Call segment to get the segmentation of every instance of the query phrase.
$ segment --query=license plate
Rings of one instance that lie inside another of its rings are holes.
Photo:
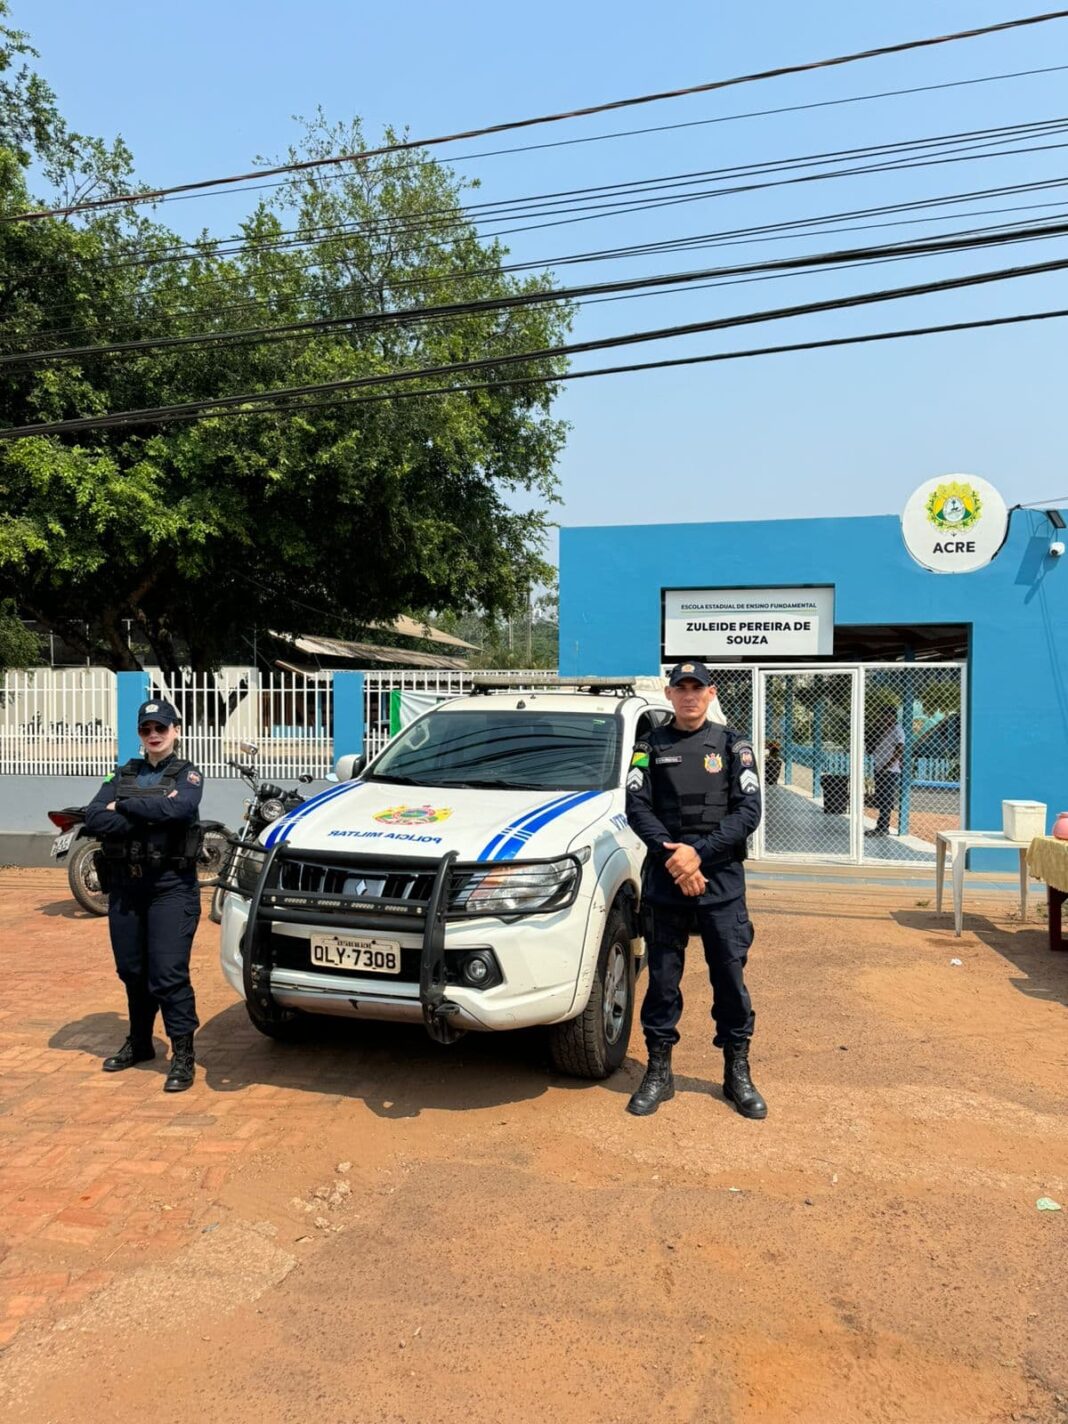
[[[399,974],[401,967],[401,956],[399,943],[393,941],[345,936],[313,937],[310,949],[311,963],[316,966],[335,969],[390,974]]]
[[[57,857],[66,852],[69,848],[75,836],[75,831],[70,831],[56,837],[53,842],[51,848],[51,857]]]

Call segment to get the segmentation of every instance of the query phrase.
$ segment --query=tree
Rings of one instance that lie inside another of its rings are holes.
[[[23,609],[87,655],[117,668],[137,666],[123,631],[132,619],[165,672],[174,677],[184,662],[201,671],[238,652],[252,627],[343,635],[410,609],[484,610],[492,619],[515,611],[549,574],[542,553],[548,507],[556,497],[555,463],[566,428],[551,416],[552,386],[499,385],[495,390],[332,404],[0,442],[0,585],[18,589]],[[562,341],[571,313],[563,302],[398,323],[391,314],[408,308],[545,290],[546,274],[519,280],[500,271],[505,248],[482,240],[462,210],[465,187],[449,169],[414,151],[349,164],[329,175],[296,174],[251,213],[234,244],[205,234],[192,245],[137,209],[105,217],[0,224],[0,340],[6,350],[44,350],[345,316],[365,322],[266,341],[247,339],[7,366],[0,377],[0,423],[10,425],[333,381],[549,347]],[[0,130],[0,209],[11,214],[31,204],[26,175],[36,161],[57,193],[133,190],[128,150],[68,133],[47,86],[24,70],[10,86],[16,120]],[[306,124],[292,160],[365,147],[359,123],[332,126],[320,115]],[[27,50],[25,38],[4,30],[5,68]],[[542,362],[526,373],[559,376],[563,366]]]
[[[34,665],[40,657],[40,641],[37,635],[27,629],[19,618],[14,603],[10,600],[2,600],[0,604],[0,677],[10,669],[21,668]]]

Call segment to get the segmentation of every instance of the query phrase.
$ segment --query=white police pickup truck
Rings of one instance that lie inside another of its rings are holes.
[[[252,1024],[270,1037],[294,1037],[315,1014],[423,1022],[433,1038],[449,1043],[465,1032],[548,1025],[551,1057],[561,1072],[602,1079],[621,1066],[632,1023],[636,973],[643,954],[638,911],[644,847],[626,825],[625,788],[634,742],[672,715],[669,705],[635,693],[633,685],[590,680],[565,690],[505,690],[489,679],[411,722],[368,766],[276,821],[257,844],[240,849],[230,869],[222,921],[221,960],[227,981],[244,997]]]

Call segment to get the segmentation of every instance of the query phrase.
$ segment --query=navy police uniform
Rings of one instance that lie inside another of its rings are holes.
[[[102,842],[104,879],[109,893],[109,930],[117,971],[127,990],[131,1043],[149,1057],[157,1009],[161,1010],[166,1033],[172,1041],[190,1039],[198,1025],[189,969],[192,942],[201,912],[196,867],[200,845],[199,806],[203,790],[202,774],[189,762],[173,754],[154,767],[146,758],[133,758],[107,779],[86,809],[85,827]],[[140,715],[173,725],[179,718],[167,702],[144,703]]]
[[[640,1017],[647,1044],[676,1044],[683,1004],[680,986],[686,942],[693,932],[701,935],[712,988],[716,1047],[747,1043],[753,1033],[755,1017],[743,975],[754,933],[746,908],[744,869],[747,837],[757,828],[761,814],[761,795],[752,746],[747,738],[718,724],[708,723],[689,733],[672,724],[657,728],[635,747],[627,785],[628,823],[649,849],[643,876],[643,900],[651,912],[652,930],[648,945],[649,982]],[[707,887],[701,896],[685,897],[665,868],[668,842],[689,844],[698,852]]]

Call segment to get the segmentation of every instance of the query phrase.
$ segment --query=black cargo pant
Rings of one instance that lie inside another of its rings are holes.
[[[715,1024],[714,1044],[718,1047],[747,1040],[753,1035],[755,1016],[743,975],[754,934],[744,896],[723,903],[669,904],[658,903],[647,905],[652,915],[652,932],[648,942],[648,984],[640,1015],[647,1045],[678,1043],[677,1027],[683,1011],[683,997],[680,986],[687,942],[692,933],[701,936],[712,989],[712,1017]]]
[[[198,884],[192,872],[165,871],[140,878],[116,877],[109,894],[109,929],[117,972],[126,989],[132,1036],[139,1042],[150,1041],[158,1009],[161,1013],[168,1038],[194,1033],[199,1024],[189,972],[191,949],[201,910]]]

